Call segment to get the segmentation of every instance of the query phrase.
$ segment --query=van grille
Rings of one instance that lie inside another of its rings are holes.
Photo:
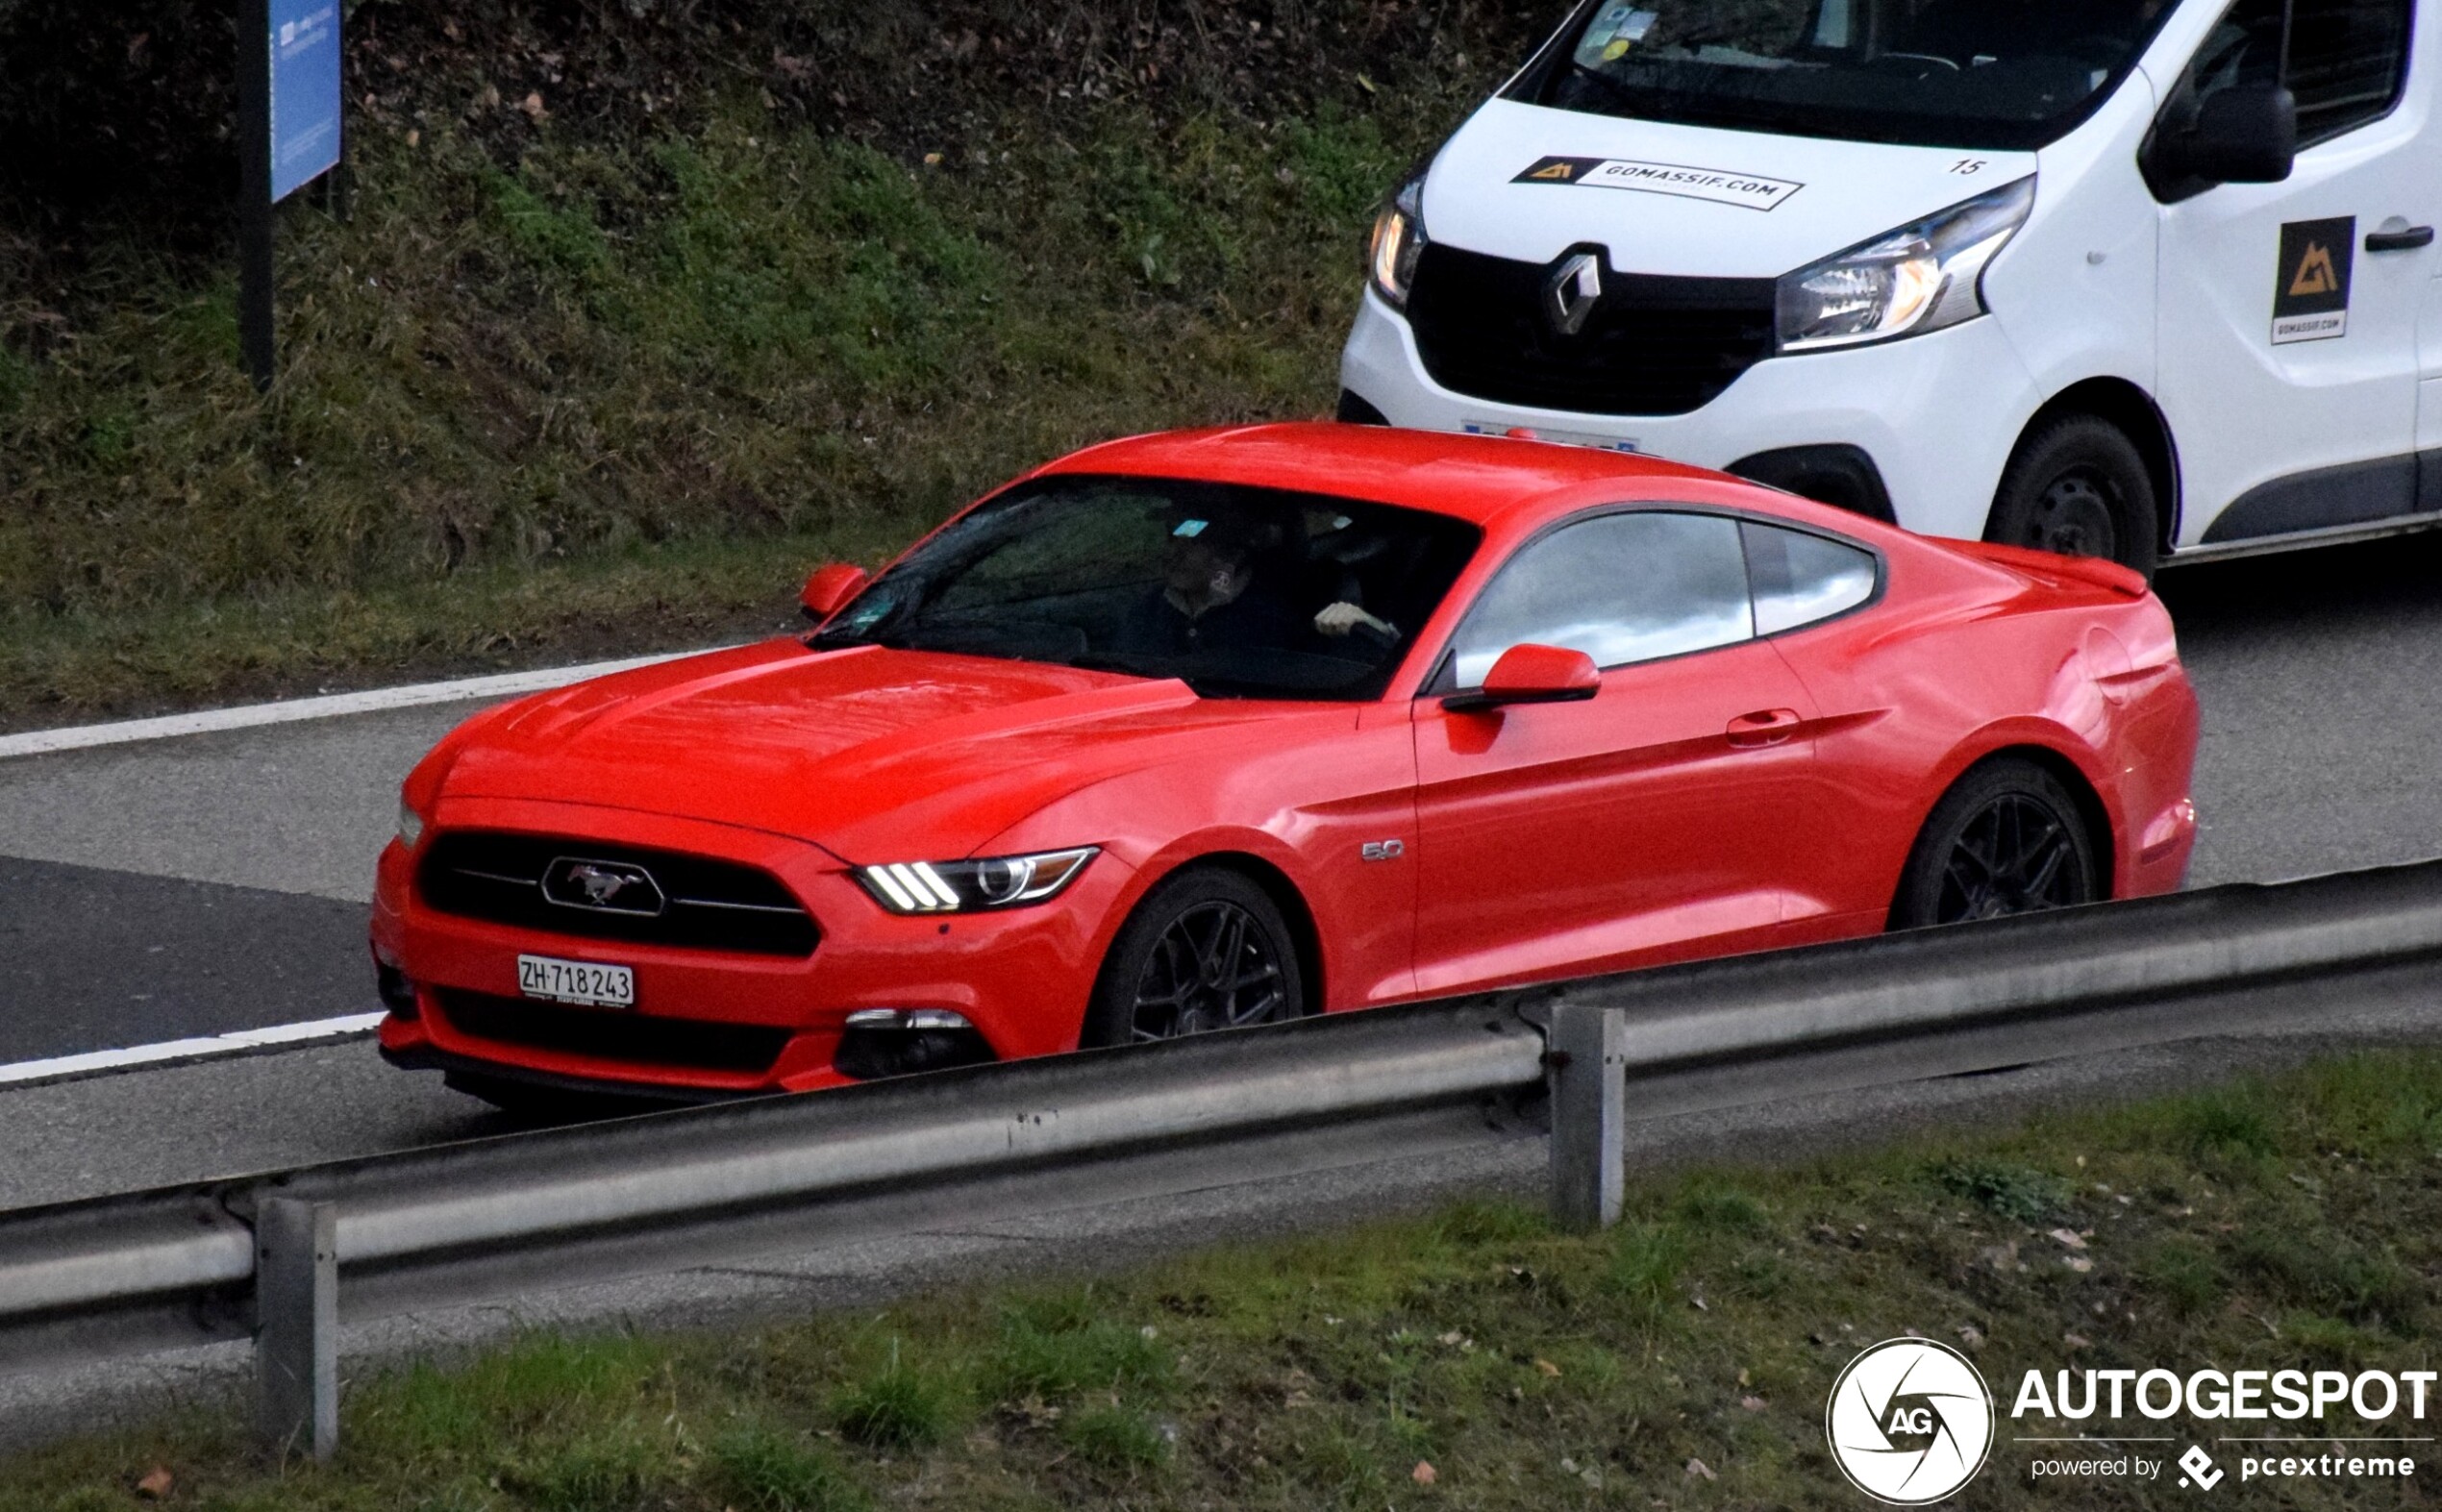
[[[570,838],[466,830],[446,832],[434,840],[418,871],[418,887],[425,904],[438,911],[516,927],[639,943],[798,957],[811,954],[820,933],[808,911],[778,879],[755,867],[708,857]],[[641,868],[658,892],[659,911],[649,914],[586,906],[547,897],[544,882],[557,863],[570,860],[604,867]]]
[[[791,1030],[762,1026],[643,1016],[625,1010],[577,1008],[446,988],[437,994],[441,1013],[449,1025],[467,1036],[487,1041],[630,1064],[757,1075],[768,1071],[791,1038]]]
[[[1425,367],[1437,384],[1452,391],[1501,403],[1584,413],[1657,416],[1689,413],[1715,399],[1751,366],[1772,355],[1775,338],[1775,281],[1766,279],[1690,278],[1602,272],[1602,296],[1581,330],[1571,336],[1556,333],[1543,311],[1544,285],[1557,265],[1513,260],[1428,242],[1414,276],[1407,311]]]

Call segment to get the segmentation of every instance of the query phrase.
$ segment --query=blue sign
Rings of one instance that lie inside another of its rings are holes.
[[[269,0],[269,13],[271,197],[275,203],[339,164],[341,153],[341,96],[340,0]]]

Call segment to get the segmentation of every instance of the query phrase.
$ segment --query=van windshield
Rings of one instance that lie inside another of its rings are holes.
[[[2086,118],[2135,62],[2175,0],[1596,0],[1512,89],[1513,97],[1560,109],[1737,130],[1976,150],[2031,150],[2046,145]]]

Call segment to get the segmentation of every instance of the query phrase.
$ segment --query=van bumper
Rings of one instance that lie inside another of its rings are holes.
[[[1399,427],[1500,434],[1525,427],[1543,439],[1627,449],[1719,469],[1759,453],[1839,444],[1860,449],[1879,472],[1898,524],[1923,533],[1979,539],[2010,447],[2041,401],[2033,382],[1995,319],[1984,317],[1929,335],[1878,345],[1769,359],[1749,369],[1708,405],[1683,415],[1647,417],[1590,414],[1507,405],[1452,392],[1435,384],[1422,365],[1408,323],[1369,288],[1342,355],[1341,387]]]

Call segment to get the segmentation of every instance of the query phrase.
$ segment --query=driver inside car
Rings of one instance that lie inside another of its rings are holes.
[[[1125,643],[1134,650],[1181,653],[1209,648],[1291,648],[1299,640],[1304,619],[1314,634],[1338,641],[1360,630],[1392,645],[1401,635],[1397,628],[1343,596],[1325,606],[1308,620],[1290,604],[1283,571],[1264,559],[1259,549],[1270,542],[1262,529],[1238,522],[1186,517],[1171,531],[1161,583],[1140,603],[1126,627]]]

